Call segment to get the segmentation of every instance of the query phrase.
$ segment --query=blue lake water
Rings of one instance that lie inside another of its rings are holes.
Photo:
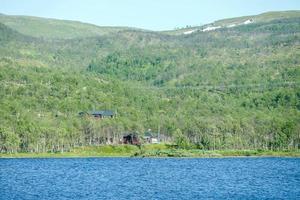
[[[0,200],[13,199],[116,199],[220,199],[300,199],[300,158],[221,158],[211,159],[201,158],[197,159],[129,158],[67,158],[65,159],[0,159]]]

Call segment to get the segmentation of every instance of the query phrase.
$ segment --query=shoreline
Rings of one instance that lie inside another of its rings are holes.
[[[234,158],[300,158],[300,156],[282,156],[266,155],[262,155],[260,156],[230,156],[208,157],[202,156],[196,157],[198,156],[192,157],[157,157],[153,156],[145,157],[123,156],[52,156],[43,157],[45,156],[28,156],[20,157],[18,156],[14,157],[10,157],[0,156],[0,159],[75,159],[94,158],[123,158],[142,159],[142,158],[149,159],[215,159]]]
[[[115,146],[111,145],[81,147],[77,147],[71,151],[67,152],[58,152],[30,153],[26,152],[10,153],[0,153],[0,158],[57,158],[251,158],[274,157],[281,157],[300,158],[300,150],[284,150],[280,151],[262,150],[211,150],[189,149],[183,149],[169,148],[164,144],[160,144],[158,145],[146,145],[141,148],[136,147],[138,146],[126,145],[119,145]]]

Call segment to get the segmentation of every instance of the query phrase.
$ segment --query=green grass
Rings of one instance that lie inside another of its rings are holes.
[[[77,21],[63,20],[44,18],[25,16],[0,15],[0,22],[17,31],[25,35],[36,37],[51,38],[68,39],[86,37],[93,37],[105,35],[118,32],[118,31],[131,29],[124,27],[101,27],[94,25],[86,23],[79,22]]]
[[[42,153],[2,153],[0,154],[0,158],[31,158],[36,158],[43,157],[47,158],[66,157],[129,157],[139,150],[138,147],[131,145],[105,145],[101,146],[95,146],[77,147],[72,150],[73,151],[67,152],[58,152],[52,153],[54,152]]]
[[[258,150],[210,150],[188,149],[181,149],[172,148],[168,149],[155,149],[143,151],[141,151],[141,153],[135,156],[146,157],[243,157],[247,156],[264,157],[300,157],[300,151],[280,151]]]
[[[248,156],[263,157],[300,157],[300,151],[279,151],[257,150],[211,150],[189,149],[178,149],[171,145],[161,144],[152,144],[148,145],[143,145],[140,149],[136,146],[130,145],[108,145],[98,146],[78,147],[73,150],[69,152],[45,153],[1,153],[0,158],[54,158],[77,157],[191,157],[200,158],[202,157],[207,158],[211,157],[215,158],[222,157],[244,157]]]

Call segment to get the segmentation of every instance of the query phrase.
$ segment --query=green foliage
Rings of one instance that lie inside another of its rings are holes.
[[[183,148],[185,149],[189,147],[190,146],[187,136],[183,135],[180,129],[176,129],[173,135],[173,136],[175,139],[175,143],[179,148]]]
[[[13,133],[13,131],[6,128],[4,128],[0,127],[0,148],[1,146],[0,152],[12,152],[10,153],[16,152],[19,148],[20,143],[20,139],[18,135]]]
[[[198,32],[188,35],[168,35],[164,33],[133,30],[115,31],[99,36],[92,33],[90,29],[80,32],[80,38],[64,39],[67,35],[57,38],[57,34],[48,30],[54,27],[46,21],[43,26],[51,35],[47,35],[43,38],[35,38],[44,31],[34,34],[19,24],[20,20],[26,22],[27,18],[20,19],[5,17],[9,21],[15,21],[11,26],[0,24],[0,114],[1,134],[0,147],[2,152],[70,152],[74,149],[113,143],[118,144],[124,133],[134,133],[140,136],[150,128],[154,134],[159,133],[163,141],[177,144],[180,149],[174,150],[160,148],[148,150],[158,155],[166,153],[172,155],[194,146],[199,152],[203,150],[246,149],[280,150],[287,149],[299,149],[300,139],[299,135],[300,103],[299,38],[300,34],[299,19],[293,12],[292,17],[274,18],[228,29],[224,28],[210,32]],[[110,109],[117,112],[116,118],[99,120],[78,117],[79,111]],[[133,152],[133,149],[126,150],[113,146],[101,148],[105,153],[116,152]],[[29,19],[27,27],[37,27],[36,23]],[[64,31],[68,31],[74,25],[72,21]],[[109,138],[114,138],[112,143]]]

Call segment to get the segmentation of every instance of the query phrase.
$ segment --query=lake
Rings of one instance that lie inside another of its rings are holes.
[[[300,158],[192,158],[181,159],[173,158],[61,158],[54,159],[0,159],[0,200],[13,199],[148,199],[253,199],[300,199]]]

